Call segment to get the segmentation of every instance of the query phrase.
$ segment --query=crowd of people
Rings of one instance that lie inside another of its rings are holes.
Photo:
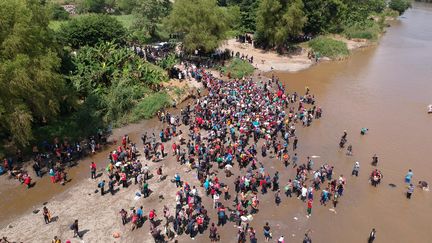
[[[196,173],[196,181],[186,181],[178,171],[171,180],[176,186],[174,209],[165,204],[161,213],[154,208],[137,207],[130,210],[118,209],[122,225],[130,225],[131,232],[141,227],[147,220],[150,225],[150,233],[156,242],[164,242],[184,233],[193,239],[198,235],[207,231],[211,242],[220,240],[220,228],[228,224],[237,225],[237,242],[257,242],[257,230],[249,225],[259,211],[262,199],[272,198],[276,207],[296,198],[303,202],[307,219],[312,216],[312,209],[318,196],[320,206],[326,207],[329,203],[335,209],[343,196],[347,185],[347,180],[342,174],[335,176],[335,167],[328,163],[316,164],[315,159],[320,156],[310,156],[303,159],[296,154],[301,144],[298,139],[296,126],[308,127],[316,120],[321,119],[324,111],[317,104],[317,99],[310,89],[306,88],[304,94],[288,91],[275,75],[270,79],[259,76],[227,81],[214,77],[211,73],[192,65],[182,72],[187,77],[199,78],[206,90],[206,96],[199,93],[195,100],[180,110],[179,114],[174,114],[168,111],[160,111],[157,115],[163,127],[160,131],[142,134],[142,154],[137,144],[131,141],[128,135],[124,135],[119,146],[108,154],[108,164],[104,169],[104,175],[97,175],[97,165],[93,161],[90,165],[90,176],[94,181],[102,197],[108,194],[114,196],[120,187],[127,188],[131,185],[139,189],[136,196],[146,198],[153,194],[152,185],[166,179],[163,167],[152,163],[171,157],[180,165]],[[68,180],[63,164],[71,162],[73,157],[81,157],[81,148],[79,144],[65,144],[55,143],[51,149],[59,162],[47,165],[51,181],[64,183]],[[293,171],[293,177],[281,182],[279,171],[270,172],[273,165],[270,158],[281,163],[284,169]],[[46,163],[42,154],[35,150],[35,163],[33,167],[37,175],[41,176],[41,163]],[[383,177],[382,172],[375,168],[370,175],[370,183],[375,187],[379,185]],[[409,200],[414,192],[412,181],[413,173],[410,169],[405,178],[408,188],[406,196]],[[266,241],[272,239],[271,223],[267,222],[263,226],[262,233]],[[339,142],[340,149],[344,148],[348,140],[348,134],[345,130]],[[51,215],[48,209],[44,206],[43,215],[46,224],[51,223]],[[69,228],[74,231],[74,237],[81,237],[78,227],[78,219]],[[356,161],[352,171],[352,176],[359,176],[360,162]],[[98,146],[95,138],[90,144],[90,150],[94,153]],[[352,144],[347,147],[347,156],[353,156]],[[420,181],[418,186],[426,190],[428,183],[424,181]],[[312,242],[310,234],[306,233],[303,242]],[[23,183],[30,185],[32,180],[22,176]],[[375,154],[372,159],[372,165],[377,166],[378,158]],[[275,237],[279,243],[285,242],[284,236]],[[375,238],[375,229],[369,238],[371,243]],[[213,203],[205,206],[205,197]],[[171,148],[171,156],[164,146]],[[361,134],[365,135],[367,130],[362,129]]]
[[[32,149],[32,155],[31,157],[32,163],[31,167],[24,167],[22,161],[23,159],[20,151],[15,159],[11,157],[5,158],[0,166],[0,175],[7,173],[10,177],[15,179],[22,184],[26,185],[27,189],[35,185],[28,169],[33,170],[36,177],[42,178],[47,173],[52,183],[59,183],[63,186],[68,180],[66,168],[72,167],[84,156],[89,153],[94,154],[107,142],[106,137],[107,133],[99,130],[95,136],[91,136],[86,140],[74,142],[70,142],[69,139],[63,139],[62,142],[59,138],[55,138],[51,144],[45,141],[39,146],[34,146]]]
[[[238,226],[238,242],[246,242],[246,238],[256,242],[256,232],[249,224],[255,214],[259,212],[260,199],[271,191],[278,206],[281,202],[281,189],[285,191],[286,196],[291,198],[293,193],[307,204],[306,211],[310,217],[314,192],[323,188],[321,202],[324,206],[328,200],[333,200],[335,206],[345,187],[345,178],[333,179],[333,166],[326,164],[316,168],[312,159],[308,157],[305,163],[299,163],[297,154],[293,152],[299,147],[295,124],[299,123],[306,127],[322,116],[322,109],[315,105],[316,99],[308,88],[303,96],[294,92],[289,94],[277,78],[256,81],[251,78],[232,81],[223,81],[200,69],[196,68],[193,73],[200,76],[208,95],[199,97],[191,104],[182,109],[179,116],[165,112],[158,113],[158,117],[165,127],[159,133],[158,139],[155,133],[149,135],[145,133],[142,137],[144,159],[149,162],[165,158],[166,154],[164,144],[171,143],[172,153],[178,163],[196,172],[199,187],[182,180],[179,173],[174,176],[173,181],[179,189],[176,193],[176,207],[171,211],[166,205],[163,212],[165,219],[163,230],[158,227],[154,208],[147,217],[151,223],[150,231],[156,242],[161,242],[164,238],[186,233],[192,238],[208,229],[210,240],[215,241],[220,238],[218,229],[231,221]],[[110,154],[110,163],[107,170],[113,179],[119,174],[113,184],[119,184],[122,179],[133,178],[145,197],[149,194],[148,173],[148,165],[141,167],[141,163],[137,160],[133,149],[128,149],[129,142],[126,135],[120,148],[114,153]],[[287,168],[291,163],[297,174],[284,188],[280,188],[279,171],[271,177],[267,169],[271,166],[265,162],[267,156],[278,157]],[[131,229],[137,228],[143,220],[144,215],[135,209],[129,214],[123,208],[120,212],[123,224],[131,223]],[[222,170],[227,178],[233,176],[233,169],[240,173],[234,181],[233,191],[217,172]],[[212,209],[208,209],[204,206],[202,197],[209,197],[213,202]],[[161,166],[156,173],[162,175]],[[99,183],[99,188],[103,189],[103,184]]]

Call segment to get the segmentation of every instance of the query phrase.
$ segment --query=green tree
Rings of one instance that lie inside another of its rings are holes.
[[[58,72],[60,61],[55,50],[54,35],[48,26],[49,20],[49,14],[48,7],[35,0],[1,0],[0,5],[0,21],[1,25],[0,32],[0,131],[11,137],[18,144],[24,146],[33,138],[32,129],[34,123],[46,122],[55,117],[58,112],[62,94],[64,82]]]
[[[50,10],[51,8],[51,18],[54,20],[67,20],[69,18],[69,14],[61,5],[57,4],[52,4]]]
[[[300,0],[292,0],[288,1],[278,0],[262,0],[258,8],[257,17],[257,24],[256,39],[259,44],[260,45],[266,48],[271,47],[281,47],[287,42],[288,38],[293,37],[301,33],[303,27],[307,19],[303,11],[303,2]]]
[[[240,4],[239,3],[241,14],[241,22],[242,30],[245,32],[254,32],[256,29],[256,14],[259,4],[260,0],[242,0]]]
[[[157,39],[158,38],[157,34],[158,26],[160,26],[163,18],[167,16],[171,10],[172,4],[170,0],[137,0],[136,5],[133,11],[134,15],[136,16],[136,20],[134,24],[134,29],[139,31],[145,35],[153,39]]]
[[[389,8],[396,11],[401,15],[409,8],[411,7],[411,2],[408,0],[391,0],[389,3]]]
[[[368,19],[373,15],[380,13],[385,9],[386,5],[385,0],[364,0],[360,1],[356,0],[343,0],[343,1],[347,7],[347,13],[344,19],[340,20],[347,26],[358,25],[363,25],[368,24]]]
[[[128,48],[111,43],[101,43],[94,47],[85,46],[79,50],[73,60],[76,67],[70,78],[72,84],[83,101],[87,102],[87,97],[95,97],[99,102],[94,104],[96,110],[100,110],[106,122],[115,121],[123,116],[136,104],[138,100],[144,97],[148,91],[158,91],[159,84],[168,80],[167,73],[161,68],[145,61]]]
[[[167,25],[172,32],[180,34],[183,42],[184,49],[189,52],[199,49],[203,51],[208,52],[215,50],[226,37],[226,33],[229,29],[229,25],[228,21],[230,18],[227,11],[217,5],[215,0],[176,0],[173,5],[173,9],[167,19]]]
[[[239,7],[239,23],[231,26],[233,26],[235,30],[241,33],[250,32],[254,32],[256,29],[256,11],[258,7],[260,0],[217,0],[217,4],[222,7],[232,8]]]
[[[137,3],[138,0],[117,0],[116,3],[118,9],[124,14],[131,14],[134,8],[136,7]]]
[[[325,32],[339,32],[343,27],[343,21],[342,21],[345,17],[347,10],[347,5],[340,0],[329,0],[325,1],[319,0],[304,0],[304,10],[307,17],[307,21],[304,27],[304,32],[306,33],[317,34]]]
[[[118,20],[110,16],[106,15],[94,14],[89,14],[91,15],[82,16],[78,18],[75,18],[62,25],[59,31],[60,38],[65,44],[69,45],[73,48],[78,48],[86,45],[93,46],[101,42],[110,41],[114,40],[118,42],[122,42],[122,38],[124,38],[126,34],[126,30]]]
[[[106,11],[105,9],[106,5],[105,0],[81,0],[78,5],[78,11],[82,13],[105,13]]]
[[[165,71],[157,66],[150,63],[146,62],[127,47],[120,47],[115,43],[101,43],[93,47],[86,46],[78,50],[77,54],[73,59],[76,68],[70,78],[74,87],[81,97],[85,97],[92,93],[104,93],[107,88],[111,87],[112,83],[120,79],[125,80],[133,80],[133,82],[152,88],[156,88],[158,84],[167,80],[167,75]]]

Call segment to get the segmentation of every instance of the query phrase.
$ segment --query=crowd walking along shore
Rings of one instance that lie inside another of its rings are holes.
[[[259,75],[232,80],[223,80],[202,69],[190,64],[187,72],[200,77],[206,91],[178,110],[162,110],[157,113],[161,130],[148,130],[140,137],[142,145],[137,145],[126,133],[115,149],[108,154],[108,164],[92,161],[89,165],[89,183],[95,184],[95,192],[104,197],[117,197],[118,190],[128,190],[131,186],[135,192],[135,199],[142,205],[127,209],[127,203],[117,209],[118,220],[125,227],[119,232],[114,232],[112,236],[117,239],[131,231],[140,230],[147,221],[150,228],[149,233],[155,242],[193,239],[207,235],[212,242],[230,238],[222,233],[228,224],[237,227],[236,242],[258,242],[257,232],[252,225],[262,224],[264,241],[274,240],[285,243],[285,235],[273,236],[270,222],[255,222],[254,218],[259,214],[262,201],[269,203],[273,201],[275,208],[290,204],[290,200],[297,199],[304,203],[304,218],[312,221],[314,206],[328,207],[331,212],[337,213],[336,209],[350,183],[361,183],[353,178],[353,182],[348,183],[348,179],[329,162],[320,162],[321,156],[313,155],[300,158],[296,152],[302,149],[302,144],[297,135],[299,126],[306,130],[317,120],[326,115],[308,86],[302,94],[288,90],[275,75],[270,78]],[[71,234],[63,233],[62,239],[55,235],[56,242],[73,238],[85,239],[85,232],[79,230],[78,219],[70,219]],[[156,193],[161,201],[168,196],[174,198],[173,204],[166,202],[161,211],[156,207],[148,207],[147,201]],[[49,175],[53,183],[66,180],[60,173],[65,173],[59,160],[59,165],[50,167]],[[416,188],[412,185],[414,174],[410,168],[404,180],[407,185],[406,198],[410,200]],[[176,163],[185,170],[176,172],[170,177],[163,172],[167,162]],[[59,215],[54,215],[45,205],[42,214],[45,224],[54,224]],[[377,188],[383,178],[382,172],[377,168],[370,174],[370,183]],[[158,184],[172,182],[176,189],[169,192],[157,191]],[[346,143],[351,139],[347,131],[343,131],[338,146],[342,153]],[[358,178],[360,171],[360,162],[355,160],[351,175]],[[304,242],[312,242],[313,230],[305,233]],[[428,182],[419,180],[418,187],[428,191]],[[378,167],[378,156],[374,154],[370,165]],[[351,143],[347,148],[346,157],[354,156]],[[373,228],[367,242],[373,242],[376,236]],[[277,170],[271,174],[269,168],[275,168],[278,162],[282,171]],[[366,135],[367,129],[361,128],[361,135]],[[31,184],[24,179],[24,184]]]

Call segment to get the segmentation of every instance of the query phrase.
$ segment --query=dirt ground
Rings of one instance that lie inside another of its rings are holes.
[[[281,55],[273,51],[265,51],[261,49],[254,48],[251,44],[238,42],[234,39],[229,39],[219,48],[222,50],[229,49],[229,50],[243,54],[254,57],[254,67],[259,70],[264,72],[275,71],[282,71],[295,72],[309,68],[317,62],[308,58],[309,48],[302,48],[299,53],[291,55]],[[364,39],[353,39],[349,40],[337,35],[332,36],[332,38],[345,42],[349,50],[351,51],[371,45],[371,43]],[[327,57],[322,60],[329,60]]]
[[[303,49],[299,55],[288,56],[284,55],[280,55],[275,52],[270,51],[266,51],[259,49],[255,48],[250,44],[237,42],[235,39],[230,39],[225,42],[220,49],[222,50],[229,49],[235,53],[238,52],[241,54],[243,54],[254,57],[254,66],[259,70],[264,72],[268,72],[272,70],[287,71],[293,72],[302,70],[310,67],[314,63],[307,56],[307,51]]]

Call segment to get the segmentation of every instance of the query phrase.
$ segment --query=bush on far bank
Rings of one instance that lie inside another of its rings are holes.
[[[226,66],[221,68],[221,70],[226,76],[229,73],[232,78],[240,78],[251,75],[254,71],[254,67],[248,62],[239,58],[235,58]]]
[[[336,59],[345,57],[349,55],[349,51],[346,43],[326,37],[318,37],[308,42],[308,46],[312,49],[314,53],[322,57],[324,56],[329,58]]]
[[[374,21],[371,21],[371,22],[363,26],[359,25],[354,25],[346,28],[343,33],[349,39],[361,39],[376,40],[381,32],[381,29],[378,23]]]
[[[389,8],[396,11],[401,15],[408,9],[411,7],[411,1],[409,0],[391,0],[389,3]]]

